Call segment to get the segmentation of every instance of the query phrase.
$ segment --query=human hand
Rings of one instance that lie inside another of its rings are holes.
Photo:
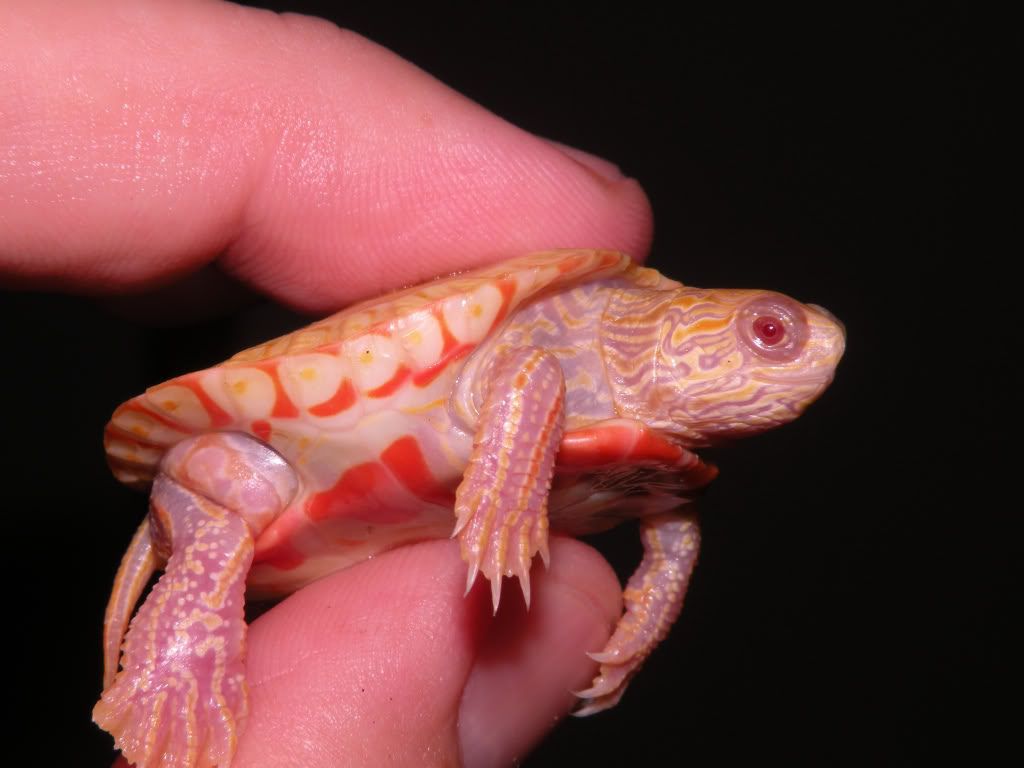
[[[600,245],[643,255],[650,240],[650,212],[641,190],[608,163],[524,134],[368,41],[313,19],[275,15],[218,3],[87,2],[71,4],[7,3],[0,28],[5,63],[0,98],[0,268],[5,284],[118,295],[170,281],[207,264],[294,307],[322,312],[390,288],[539,248]],[[249,640],[250,719],[236,759],[241,765],[444,764],[503,765],[522,755],[573,702],[567,690],[586,686],[594,666],[580,651],[600,647],[619,611],[619,588],[604,561],[579,543],[554,540],[552,572],[533,571],[533,605],[527,618],[518,600],[508,599],[492,623],[487,597],[476,590],[463,600],[464,567],[452,542],[425,543],[387,554],[310,586],[253,623]]]

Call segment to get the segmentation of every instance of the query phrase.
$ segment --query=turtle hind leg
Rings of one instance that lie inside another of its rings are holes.
[[[527,347],[505,352],[488,373],[492,377],[487,388],[471,458],[456,494],[455,510],[457,521],[454,534],[460,539],[462,557],[468,564],[467,592],[481,571],[491,582],[493,607],[497,612],[502,577],[517,575],[528,607],[530,599],[529,570],[533,556],[539,552],[547,563],[547,498],[564,423],[564,379],[557,359],[542,349]]]
[[[131,607],[133,586],[153,556],[166,559],[165,572],[131,622],[123,644],[122,669],[106,687],[93,712],[94,721],[112,734],[125,757],[139,768],[200,768],[229,766],[248,713],[244,666],[246,629],[244,618],[245,583],[253,557],[255,536],[291,503],[297,488],[297,477],[281,456],[262,443],[238,433],[208,433],[180,442],[165,455],[153,486],[148,522],[137,535],[122,565],[108,611],[106,642],[115,646],[108,658],[108,673],[117,666],[116,645]]]
[[[246,522],[222,506],[161,476],[154,487],[153,516],[170,521],[171,553],[166,570],[131,623],[123,645],[122,668],[93,710],[94,721],[114,736],[117,748],[138,767],[228,766],[247,713],[247,694],[244,677],[245,627],[243,613],[245,580],[253,554],[253,541]]]
[[[649,654],[666,635],[680,612],[691,573],[696,562],[699,545],[699,530],[693,514],[676,513],[658,514],[642,520],[640,524],[644,548],[644,555],[640,566],[630,579],[624,591],[625,611],[602,652],[589,655],[602,665],[589,690],[575,692],[582,700],[574,715],[585,716],[616,706],[629,682]]]

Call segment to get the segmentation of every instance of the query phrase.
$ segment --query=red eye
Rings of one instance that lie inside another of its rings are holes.
[[[804,309],[798,302],[778,294],[767,292],[754,292],[754,297],[740,310],[736,328],[739,339],[762,363],[783,365],[796,360],[804,348],[809,336],[809,327]]]
[[[784,339],[785,335],[784,327],[781,321],[776,318],[769,315],[761,315],[756,318],[753,323],[753,331],[757,338],[766,346],[773,346],[779,343]]]

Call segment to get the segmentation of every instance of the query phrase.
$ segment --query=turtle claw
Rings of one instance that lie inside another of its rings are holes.
[[[493,605],[493,613],[496,614],[498,610],[500,600],[502,584],[502,577],[498,575],[490,579],[492,603]]]
[[[523,596],[525,607],[529,610],[531,599],[531,593],[529,569],[529,562],[528,558],[523,565],[522,561],[515,570],[502,568],[498,568],[493,574],[487,572],[488,569],[483,569],[490,583],[493,613],[496,614],[499,607],[504,575],[517,577]],[[480,564],[477,559],[470,559],[464,596],[468,594],[474,585],[481,570]]]
[[[592,689],[574,694],[582,697],[579,707],[569,713],[575,717],[587,717],[614,707],[618,704],[625,691],[625,683],[617,688],[613,688],[611,693],[590,695],[588,693]]]
[[[479,561],[471,561],[468,569],[466,585],[463,597],[469,594],[476,581],[479,571]]]
[[[538,550],[546,571],[550,569],[550,556],[547,535],[541,536],[541,541]],[[546,518],[544,522],[546,525]]]
[[[622,654],[617,650],[612,651],[594,652],[587,652],[586,655],[594,661],[600,664],[610,664],[615,662]]]
[[[529,572],[523,573],[522,572],[517,575],[520,587],[523,594],[524,602],[527,610],[529,610],[531,597]]]
[[[464,528],[471,518],[470,514],[463,512],[458,515],[455,526],[451,534],[450,538],[456,538]]]
[[[530,569],[533,555],[540,551],[547,553],[546,538],[542,550],[536,527],[531,530],[521,525],[518,530],[508,533],[508,524],[496,535],[487,535],[489,525],[474,518],[473,522],[459,535],[463,559],[468,563],[466,594],[470,591],[480,572],[490,581],[493,609],[496,614],[500,601],[503,576],[518,578],[526,606],[530,606]],[[510,538],[513,552],[508,552]]]

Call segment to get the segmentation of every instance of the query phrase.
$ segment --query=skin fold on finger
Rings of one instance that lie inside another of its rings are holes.
[[[612,164],[522,132],[374,43],[318,19],[260,11],[208,0],[184,2],[90,0],[74,3],[8,2],[0,13],[0,201],[0,275],[7,284],[109,293],[137,290],[183,275],[216,258],[224,272],[299,309],[323,312],[364,296],[528,251],[556,247],[613,247],[643,257],[651,239],[651,209],[637,182],[623,178]]]

